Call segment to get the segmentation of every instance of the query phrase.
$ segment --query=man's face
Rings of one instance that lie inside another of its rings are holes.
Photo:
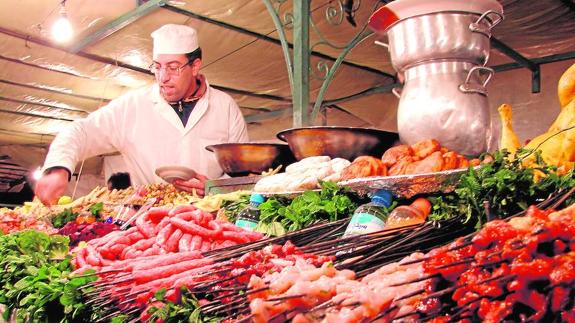
[[[164,99],[169,102],[175,102],[181,100],[190,92],[190,88],[195,86],[196,78],[198,74],[201,61],[197,59],[189,64],[187,57],[182,54],[160,54],[154,61],[156,69],[155,77],[160,88],[160,92]]]

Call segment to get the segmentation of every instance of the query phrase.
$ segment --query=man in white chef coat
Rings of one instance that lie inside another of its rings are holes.
[[[155,174],[155,169],[162,166],[179,165],[194,169],[199,175],[189,181],[175,181],[174,185],[179,189],[191,192],[194,188],[202,196],[205,182],[208,178],[217,178],[223,175],[223,171],[217,162],[214,153],[207,151],[206,146],[219,143],[248,141],[247,128],[239,107],[230,96],[210,86],[204,76],[199,73],[201,64],[201,53],[195,29],[182,25],[167,24],[152,33],[153,43],[153,62],[151,69],[157,81],[153,86],[132,91],[118,98],[81,120],[76,121],[68,128],[60,132],[52,143],[44,164],[42,177],[38,180],[35,190],[36,196],[45,204],[53,204],[63,195],[76,164],[83,159],[102,154],[119,151],[122,155],[134,186],[162,182]]]

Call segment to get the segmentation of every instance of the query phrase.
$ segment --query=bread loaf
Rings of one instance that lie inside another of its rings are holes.
[[[328,162],[332,159],[328,156],[311,156],[313,157],[309,157],[302,159],[302,160],[287,166],[286,169],[286,173],[301,173],[305,172],[308,168],[313,167],[317,167],[318,164]]]

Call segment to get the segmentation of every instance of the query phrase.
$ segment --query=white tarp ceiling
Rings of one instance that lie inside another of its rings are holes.
[[[254,118],[248,129],[253,140],[272,140],[278,131],[291,127],[290,90],[284,59],[275,26],[262,0],[168,1],[166,6],[152,10],[101,39],[94,35],[126,16],[138,12],[147,1],[125,0],[69,0],[65,2],[68,16],[74,26],[76,37],[71,44],[64,46],[53,43],[47,31],[58,16],[61,0],[22,0],[17,2],[0,1],[0,145],[30,145],[46,147],[57,132],[72,121],[84,117],[110,100],[130,90],[150,83],[154,78],[145,70],[151,62],[151,32],[165,23],[186,24],[197,28],[204,55],[202,72],[212,85],[219,86],[235,98],[245,115]],[[502,0],[507,19],[494,29],[494,36],[528,59],[575,52],[575,4],[570,0],[542,0],[538,1]],[[393,72],[386,49],[373,45],[374,35],[352,50],[337,73],[326,94],[326,100],[346,97],[368,89],[393,83]],[[379,93],[340,103],[326,112],[325,122],[329,125],[366,126],[390,130],[396,130],[396,101],[389,93]],[[344,45],[360,30],[344,20],[339,26],[330,25],[325,18],[326,10],[339,7],[339,0],[313,0],[311,4],[311,19],[325,38],[339,45]],[[356,0],[355,20],[361,26],[382,2]],[[321,56],[337,57],[339,51],[327,46],[314,46],[313,50],[321,54],[312,57],[312,69],[322,60]],[[512,63],[511,59],[493,48],[489,66]],[[310,97],[313,102],[321,85],[321,80],[312,77]],[[291,11],[291,0],[282,5],[282,14]],[[315,44],[321,39],[310,30],[310,43]],[[292,41],[291,30],[287,30],[288,40]]]

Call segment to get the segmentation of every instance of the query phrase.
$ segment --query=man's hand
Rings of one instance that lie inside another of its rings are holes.
[[[176,180],[172,183],[177,189],[191,193],[195,190],[197,195],[203,197],[205,193],[205,182],[209,179],[205,176],[200,174],[196,174],[194,178],[186,181],[180,180]]]
[[[51,205],[56,204],[59,198],[65,193],[68,183],[68,171],[64,169],[54,169],[48,174],[43,175],[37,182],[34,190],[36,195],[41,202],[45,205]]]

